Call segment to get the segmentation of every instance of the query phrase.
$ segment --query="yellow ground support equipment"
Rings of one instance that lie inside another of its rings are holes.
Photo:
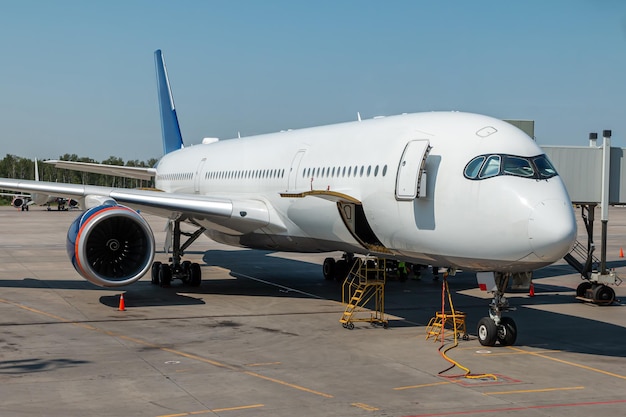
[[[356,258],[350,271],[344,282],[342,290],[342,300],[346,308],[340,320],[344,328],[350,329],[354,329],[354,322],[369,322],[374,325],[381,325],[387,329],[389,321],[385,319],[384,312],[384,289],[386,278],[386,260],[383,258],[367,257],[363,258]],[[370,300],[373,300],[374,306],[373,310],[363,311]]]
[[[441,343],[438,349],[442,357],[452,365],[447,368],[439,372],[439,375],[448,378],[457,378],[480,379],[487,378],[497,380],[496,376],[492,374],[472,374],[470,369],[451,359],[446,353],[452,349],[458,346],[458,340],[461,336],[465,340],[469,340],[465,323],[466,314],[462,312],[455,310],[447,280],[448,274],[447,271],[444,275],[442,283],[441,306],[441,311],[435,313],[435,317],[431,319],[427,327],[427,339],[434,335],[436,340],[440,340]],[[445,347],[445,334],[446,327],[452,328],[453,341],[452,345]],[[464,374],[458,375],[443,375],[455,367],[464,370]],[[448,301],[450,312],[446,311],[446,297]]]
[[[466,317],[466,313],[459,311],[455,311],[454,313],[450,312],[436,312],[435,317],[431,318],[427,326],[427,334],[426,338],[435,337],[435,341],[439,340],[443,341],[444,334],[443,329],[447,327],[456,333],[456,336],[465,340],[469,340],[469,337],[467,333],[465,321]]]

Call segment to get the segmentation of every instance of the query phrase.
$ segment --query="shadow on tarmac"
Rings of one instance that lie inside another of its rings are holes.
[[[301,298],[316,297],[341,303],[341,283],[323,280],[320,264],[274,256],[272,251],[227,251],[213,250],[203,254],[204,267],[219,267],[225,269],[212,278],[205,272],[205,279],[200,287],[190,287],[175,280],[169,289],[153,285],[146,279],[120,289],[135,307],[186,305],[201,305],[206,303],[193,295],[209,294]],[[583,317],[542,310],[540,306],[545,305],[554,310],[575,303],[581,305],[576,311],[585,314],[585,309],[602,309],[593,311],[596,317],[598,312],[609,319],[620,313],[620,304],[604,307],[585,305],[575,300],[573,288],[536,283],[534,298],[510,294],[508,298],[517,311],[508,313],[516,321],[519,331],[516,345],[544,349],[621,357],[626,357],[626,329],[621,326]],[[441,311],[442,281],[433,281],[431,273],[422,273],[422,280],[401,282],[393,280],[387,282],[385,293],[385,312],[401,319],[390,321],[390,327],[424,327],[437,311]],[[477,323],[481,317],[487,316],[490,299],[462,293],[464,291],[477,289],[474,274],[461,272],[448,280],[456,309],[467,314],[466,323],[469,335],[475,336]],[[111,288],[99,288],[85,281],[69,280],[42,280],[26,278],[20,280],[1,280],[0,287],[15,287],[51,289],[101,290],[110,292],[100,298],[100,303],[111,308],[118,308],[120,295],[110,295]],[[537,271],[536,278],[572,274],[567,265],[553,265]],[[612,268],[626,263],[626,261],[610,262]],[[34,362],[33,369],[40,365]],[[28,365],[12,364],[16,367]],[[473,340],[465,343],[478,343]]]
[[[30,359],[13,360],[5,361],[0,361],[0,374],[11,375],[18,374],[22,374],[51,371],[51,370],[63,368],[73,367],[89,363],[88,361],[69,359],[45,359],[34,358]]]

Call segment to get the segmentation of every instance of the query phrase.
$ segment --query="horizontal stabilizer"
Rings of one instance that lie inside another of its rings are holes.
[[[150,180],[155,176],[156,172],[155,168],[135,167],[91,163],[56,160],[46,160],[45,163],[53,165],[57,168],[85,172],[101,174],[114,176],[144,180]]]

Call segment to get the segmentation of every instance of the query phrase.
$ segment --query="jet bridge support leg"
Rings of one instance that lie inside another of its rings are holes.
[[[593,303],[599,305],[609,305],[613,303],[615,299],[615,291],[608,285],[620,285],[622,281],[613,271],[607,271],[605,262],[603,263],[594,256],[595,246],[593,239],[593,226],[595,218],[594,214],[597,204],[581,204],[581,215],[587,234],[587,244],[585,249],[583,244],[577,241],[570,253],[566,254],[564,258],[568,264],[569,264],[580,273],[583,280],[578,286],[576,290],[576,298],[580,300]],[[602,252],[601,257],[606,260],[606,245],[603,244],[601,250]],[[603,227],[606,228],[606,223],[603,223]],[[607,230],[603,230],[604,236]],[[602,239],[606,239],[605,235]]]
[[[171,239],[172,255],[170,258],[170,264],[163,264],[160,262],[154,262],[152,266],[151,277],[151,282],[156,285],[167,286],[171,284],[172,279],[180,279],[191,286],[199,286],[201,283],[201,270],[199,264],[188,261],[181,261],[185,250],[207,229],[200,227],[193,233],[182,232],[180,226],[180,220],[173,220],[168,227],[171,227]],[[187,236],[188,238],[181,246],[181,235]]]

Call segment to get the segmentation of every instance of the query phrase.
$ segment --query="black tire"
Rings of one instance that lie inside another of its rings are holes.
[[[605,285],[600,285],[593,289],[593,300],[595,304],[602,305],[609,305],[613,303],[615,299],[615,294],[614,290],[610,287]]]
[[[509,317],[502,317],[500,325],[498,328],[497,334],[498,340],[502,346],[510,346],[514,344],[516,340],[517,336],[517,328],[514,320]]]
[[[348,264],[346,260],[342,259],[335,262],[334,275],[336,280],[340,282],[343,282],[347,276],[349,271],[348,268]]]
[[[197,263],[191,263],[189,267],[189,280],[188,282],[190,286],[195,287],[196,287],[200,286],[201,282],[201,269],[199,264]]]
[[[580,283],[577,288],[576,291],[576,296],[578,297],[587,298],[586,294],[588,290],[592,288],[592,284],[588,281],[583,281],[585,282]]]
[[[336,263],[334,258],[326,258],[323,263],[323,275],[326,281],[327,280],[333,280],[334,278],[335,266]]]
[[[159,280],[162,287],[168,287],[171,285],[172,277],[172,273],[170,265],[166,264],[161,264],[159,270]]]
[[[189,283],[190,279],[190,268],[191,262],[189,261],[183,261],[180,265],[181,275],[181,279],[185,284]]]
[[[493,347],[496,343],[498,335],[498,331],[497,327],[492,319],[487,317],[482,317],[478,323],[477,330],[478,339],[481,345]]]
[[[159,271],[161,266],[161,262],[155,262],[152,264],[151,273],[151,283],[154,285],[159,285]]]

